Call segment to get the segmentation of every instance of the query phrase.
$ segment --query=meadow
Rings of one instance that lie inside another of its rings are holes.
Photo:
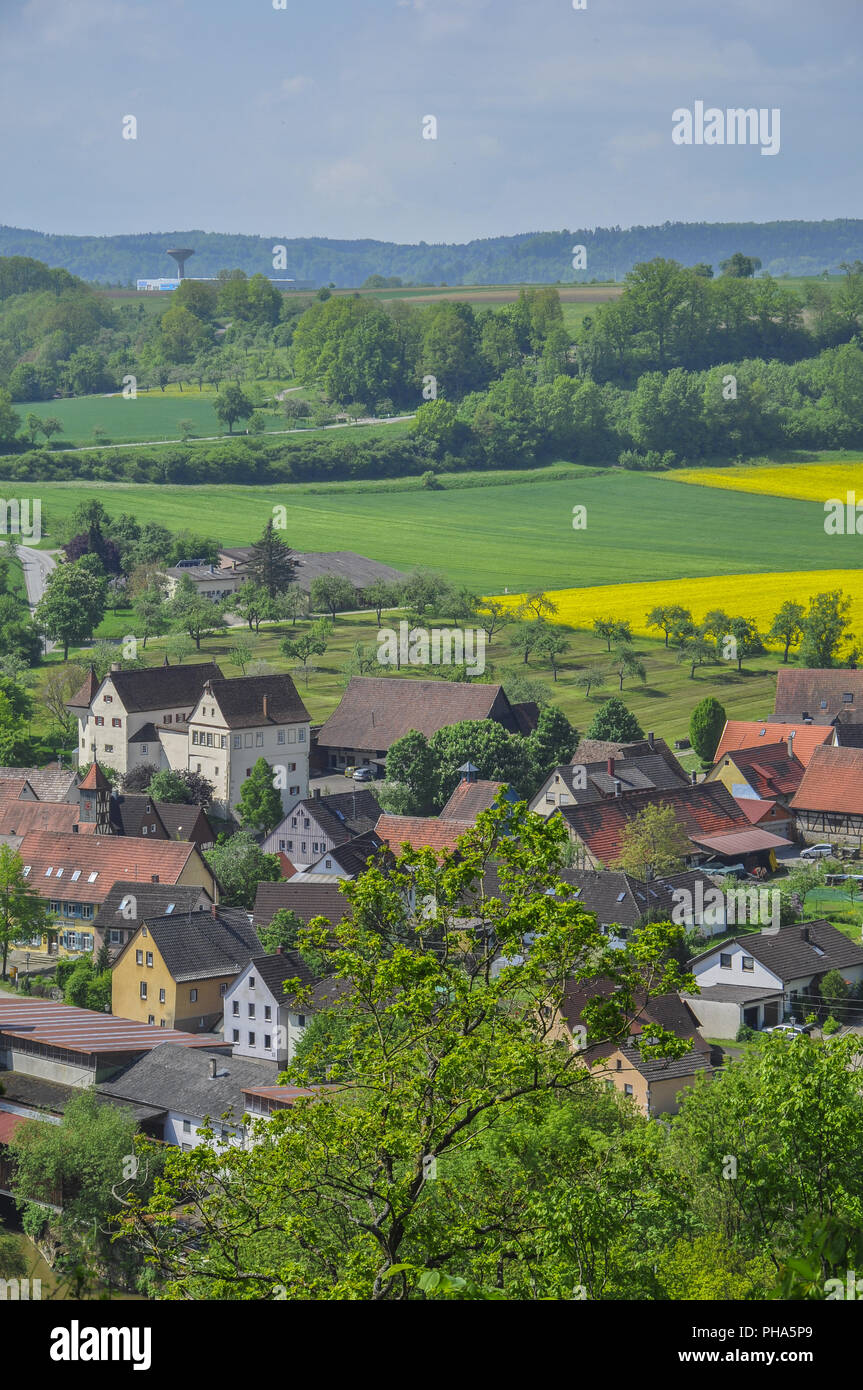
[[[69,515],[82,500],[98,494],[110,513],[131,512],[142,522],[152,520],[213,535],[226,545],[248,544],[258,536],[276,504],[288,507],[287,542],[297,550],[352,550],[404,570],[423,565],[443,570],[453,582],[490,594],[518,593],[532,588],[582,590],[595,586],[699,579],[713,576],[860,567],[853,539],[825,537],[821,508],[810,502],[693,486],[652,475],[565,464],[533,471],[517,470],[507,478],[492,473],[443,477],[440,489],[421,488],[419,480],[371,483],[292,484],[282,487],[198,486],[110,483],[43,483],[27,485],[41,498],[48,534],[42,545],[51,547],[51,522]],[[587,507],[587,528],[573,530],[573,506]]]

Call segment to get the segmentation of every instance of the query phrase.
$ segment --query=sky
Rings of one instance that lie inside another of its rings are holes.
[[[578,11],[566,0],[283,0],[173,0],[0,0],[0,223],[55,233],[103,235],[195,229],[271,236],[454,242],[519,232],[691,221],[863,217],[860,134],[863,124],[863,0],[586,0]],[[671,113],[695,104],[780,109],[780,153],[765,157],[758,146],[674,144]],[[436,117],[437,139],[423,139],[424,117]],[[126,116],[137,119],[137,140],[122,138]]]

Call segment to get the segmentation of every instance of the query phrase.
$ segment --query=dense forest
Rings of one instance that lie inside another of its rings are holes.
[[[406,245],[368,240],[333,240],[322,238],[257,237],[190,230],[105,237],[54,235],[31,230],[0,226],[0,256],[29,256],[94,282],[131,285],[140,277],[169,276],[175,272],[165,247],[180,245],[195,248],[194,275],[214,278],[223,266],[235,266],[251,274],[273,275],[274,246],[285,246],[287,269],[278,273],[319,286],[358,287],[371,275],[396,276],[415,284],[477,284],[550,283],[597,279],[619,279],[637,263],[659,257],[679,260],[684,266],[704,262],[716,267],[743,245],[770,274],[816,275],[863,256],[863,219],[838,219],[830,221],[781,221],[765,223],[666,223],[660,226],[563,230],[478,239],[466,244]],[[587,269],[573,270],[573,246],[585,246]]]

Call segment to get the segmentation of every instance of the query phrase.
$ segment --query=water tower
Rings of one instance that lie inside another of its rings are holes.
[[[166,253],[176,261],[178,268],[178,280],[184,279],[184,269],[185,263],[191,256],[195,254],[193,249],[185,248],[176,248],[172,249],[168,249]]]

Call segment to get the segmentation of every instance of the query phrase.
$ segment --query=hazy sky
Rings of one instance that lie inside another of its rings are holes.
[[[101,234],[198,229],[280,236],[455,241],[521,231],[663,222],[863,217],[860,139],[863,128],[863,0],[591,0],[578,12],[570,0],[290,0],[278,11],[271,0],[0,0],[0,222],[52,232]],[[671,111],[699,100],[714,106],[779,107],[782,149],[776,157],[763,157],[758,147],[679,147],[671,141]],[[437,117],[438,140],[422,139],[422,117]],[[138,118],[137,141],[121,138],[125,115]]]

